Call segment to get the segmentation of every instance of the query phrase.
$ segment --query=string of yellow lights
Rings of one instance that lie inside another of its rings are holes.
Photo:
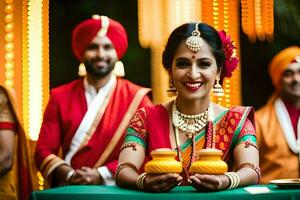
[[[13,0],[5,0],[6,3],[5,8],[5,12],[6,14],[4,18],[5,23],[4,27],[5,31],[4,40],[5,38],[5,64],[4,62],[5,70],[5,86],[11,88],[15,87],[14,86],[14,65],[15,67],[14,58],[14,14],[13,16],[14,7]]]

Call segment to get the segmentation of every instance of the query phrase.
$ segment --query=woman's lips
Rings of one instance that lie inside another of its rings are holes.
[[[195,82],[191,83],[187,82],[184,84],[187,89],[194,92],[198,90],[202,85],[204,83],[200,82],[196,82],[195,84]]]

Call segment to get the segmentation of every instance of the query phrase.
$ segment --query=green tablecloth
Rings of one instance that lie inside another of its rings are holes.
[[[300,189],[285,189],[279,188],[274,185],[262,185],[254,187],[268,187],[270,191],[269,193],[251,194],[244,189],[245,188],[240,188],[232,190],[228,190],[216,192],[209,192],[205,193],[201,192],[198,192],[193,188],[189,186],[179,187],[175,188],[169,192],[165,193],[149,193],[131,190],[122,189],[115,186],[68,186],[57,188],[49,189],[42,191],[37,191],[33,192],[31,196],[31,200],[50,200],[48,199],[57,200],[100,200],[104,199],[113,200],[190,200],[188,199],[195,200],[255,200],[300,200]]]

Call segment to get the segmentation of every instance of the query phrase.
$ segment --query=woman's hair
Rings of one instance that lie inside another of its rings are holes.
[[[162,55],[162,63],[164,67],[167,71],[170,71],[171,69],[174,56],[179,47],[180,43],[185,40],[192,35],[192,31],[196,30],[195,29],[195,24],[197,23],[187,23],[180,26],[173,31],[168,39],[166,46]],[[205,40],[211,48],[211,51],[214,56],[216,60],[216,61],[218,69],[219,71],[223,65],[225,58],[225,54],[223,49],[222,42],[218,33],[217,30],[205,23],[199,23],[198,26],[198,30],[199,30],[201,34],[201,38]]]

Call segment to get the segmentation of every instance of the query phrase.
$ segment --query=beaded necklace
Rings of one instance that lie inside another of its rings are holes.
[[[174,103],[172,107],[172,120],[175,127],[176,127],[186,134],[186,136],[190,139],[203,128],[207,125],[208,119],[208,110],[205,111],[201,113],[194,115],[188,115],[184,114],[179,111],[178,110],[174,100]]]
[[[206,119],[207,119],[205,124],[198,132],[207,125],[206,136],[207,137],[206,148],[215,148],[215,144],[214,140],[215,140],[213,132],[213,122],[212,124],[213,118],[213,105],[214,104],[210,103],[208,109],[202,113],[195,115],[186,115],[181,113],[181,116],[183,116],[183,118],[190,119],[195,119],[195,118],[202,119],[203,113],[206,113]],[[178,157],[180,162],[184,161],[182,159],[180,142],[179,137],[179,129],[185,132],[192,130],[195,130],[195,128],[188,129],[188,128],[184,130],[180,128],[181,124],[187,122],[183,119],[180,124],[179,121],[180,121],[178,118],[180,111],[179,112],[176,106],[176,101],[174,100],[172,108],[172,122],[174,126],[174,130],[176,146],[177,150]],[[185,170],[189,168],[192,162],[196,161],[196,147],[195,136],[196,132],[192,132],[192,134],[189,134],[185,133],[190,140],[191,138],[192,144],[192,150],[191,157]],[[193,126],[193,124],[188,124],[189,126]],[[199,125],[199,123],[196,124]]]

